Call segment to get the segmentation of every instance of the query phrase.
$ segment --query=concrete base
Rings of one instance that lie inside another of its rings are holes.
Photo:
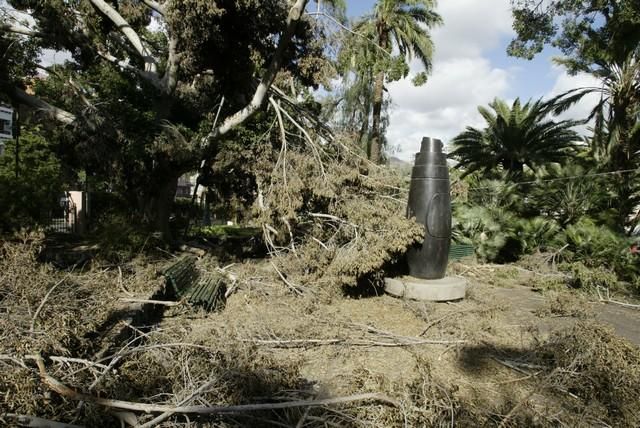
[[[441,279],[429,280],[407,276],[397,278],[385,278],[385,291],[389,294],[400,297],[417,300],[430,301],[448,301],[461,299],[465,297],[466,287],[467,283],[466,279],[458,277],[446,277]]]

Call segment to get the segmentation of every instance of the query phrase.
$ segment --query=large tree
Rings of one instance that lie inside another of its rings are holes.
[[[0,88],[15,103],[31,106],[42,114],[63,124],[64,128],[55,130],[65,144],[75,149],[72,157],[93,173],[112,179],[117,187],[159,231],[167,235],[169,212],[179,175],[198,167],[203,159],[214,159],[222,138],[228,138],[229,132],[259,111],[267,99],[279,96],[269,92],[280,71],[294,76],[304,85],[313,85],[323,54],[321,44],[316,42],[313,26],[303,17],[308,0],[287,1],[195,0],[137,1],[75,0],[62,2],[31,0],[11,0],[9,5],[29,16],[27,20],[14,19],[16,13],[6,13],[0,25],[0,38],[10,57],[24,45],[71,52],[73,60],[62,66],[48,67],[45,79],[41,75],[34,81],[36,67],[41,67],[33,54],[20,63],[0,68]]]
[[[434,10],[435,0],[411,0],[407,1],[391,0],[378,0],[374,7],[374,12],[355,27],[358,32],[366,37],[370,35],[377,44],[378,48],[376,60],[373,66],[375,78],[373,92],[370,159],[378,164],[381,160],[382,145],[381,124],[381,118],[385,77],[398,70],[398,59],[405,68],[404,75],[408,70],[405,61],[414,57],[418,59],[424,67],[426,72],[430,71],[433,52],[433,44],[429,33],[430,29],[441,23],[441,18]],[[391,55],[395,48],[399,53],[399,57],[394,59]]]
[[[497,171],[501,167],[508,175],[510,179],[521,177],[525,166],[533,170],[540,166],[548,163],[565,161],[573,151],[579,138],[576,132],[571,129],[580,122],[572,120],[555,121],[548,118],[555,104],[538,100],[534,102],[530,101],[523,105],[517,98],[510,107],[504,100],[496,99],[488,105],[492,110],[479,106],[478,110],[486,122],[486,127],[482,129],[468,127],[452,140],[454,149],[449,155],[458,161],[457,167],[464,169],[464,176],[479,170],[486,174]]]
[[[630,53],[637,50],[640,40],[640,3],[636,0],[552,0],[548,1],[528,0],[511,0],[516,36],[508,48],[508,53],[515,56],[531,59],[548,45],[558,48],[564,56],[557,59],[566,66],[570,72],[586,71],[591,72],[607,64],[624,62]]]
[[[597,87],[572,90],[563,95],[558,106],[560,110],[580,100],[585,94],[594,92],[600,94],[600,100],[590,116],[595,119],[594,134],[590,140],[595,158],[599,163],[600,169],[606,171],[626,171],[611,177],[612,192],[617,196],[611,201],[618,213],[618,228],[627,225],[629,218],[640,199],[640,190],[637,184],[637,175],[629,171],[640,167],[640,3],[636,0],[553,0],[545,3],[529,0],[512,0],[516,36],[508,50],[510,54],[530,59],[548,44],[560,49],[563,56],[555,59],[567,68],[569,73],[586,72],[599,79],[603,83]]]

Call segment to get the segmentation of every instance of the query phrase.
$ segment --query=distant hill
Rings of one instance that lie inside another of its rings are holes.
[[[388,158],[388,164],[389,168],[396,170],[402,175],[411,175],[413,165],[412,163],[398,158],[393,156]]]

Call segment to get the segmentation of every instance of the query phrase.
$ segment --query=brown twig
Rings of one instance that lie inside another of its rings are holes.
[[[184,303],[182,302],[170,301],[152,300],[132,298],[120,298],[120,301],[131,303],[137,303],[150,304],[168,306],[170,307],[182,305]]]
[[[61,284],[65,281],[70,274],[69,273],[59,281],[51,287],[44,297],[40,304],[36,310],[33,317],[30,328],[30,333],[34,333],[35,329],[35,325],[37,318],[44,306],[49,297],[54,290]]]
[[[398,402],[385,395],[377,393],[366,393],[347,396],[313,400],[303,400],[284,402],[240,405],[222,406],[178,406],[155,404],[150,404],[98,397],[77,392],[48,374],[41,355],[34,355],[35,359],[39,369],[42,382],[53,391],[69,399],[88,402],[111,408],[145,412],[167,412],[205,415],[210,414],[228,414],[267,410],[287,409],[300,407],[332,405],[360,401],[376,401],[399,407]]]
[[[117,267],[118,271],[118,284],[120,289],[128,296],[133,296],[133,293],[130,292],[124,287],[122,270],[120,266]]]

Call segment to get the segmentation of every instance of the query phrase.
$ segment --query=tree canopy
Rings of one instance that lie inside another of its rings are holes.
[[[41,115],[61,122],[65,127],[51,130],[65,146],[67,159],[76,161],[79,168],[104,177],[163,232],[167,232],[168,206],[173,197],[178,177],[185,172],[197,169],[202,161],[215,159],[222,138],[261,109],[267,99],[278,95],[270,91],[275,80],[293,76],[304,86],[314,86],[328,77],[328,66],[318,30],[304,15],[307,2],[221,0],[214,2],[199,0],[167,1],[161,4],[151,0],[110,2],[103,0],[77,0],[69,2],[44,2],[33,0],[13,0],[8,3],[21,13],[6,13],[0,27],[0,42],[12,53],[19,53],[0,68],[0,86],[13,103],[31,106]],[[65,64],[43,68],[39,63],[38,55],[44,49],[69,51],[73,59]]]

